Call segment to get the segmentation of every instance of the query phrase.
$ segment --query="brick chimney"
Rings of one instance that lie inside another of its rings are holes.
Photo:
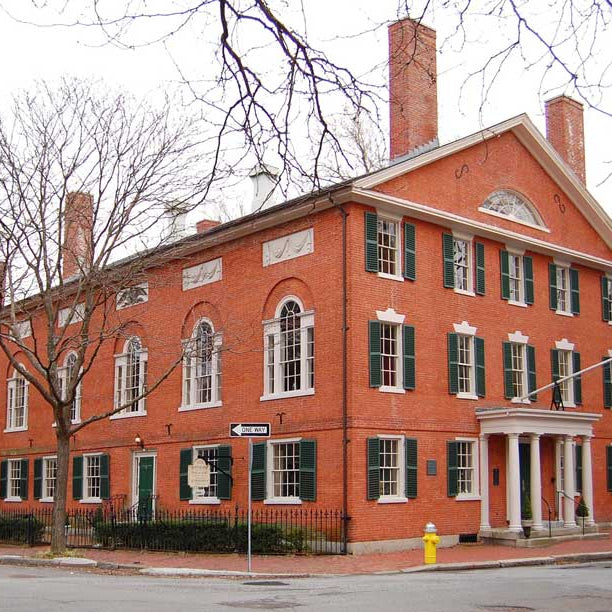
[[[202,233],[211,229],[216,226],[220,225],[221,222],[217,220],[206,219],[202,219],[196,223],[196,233]]]
[[[438,130],[437,103],[436,31],[410,19],[404,19],[390,25],[388,29],[389,44],[390,154],[391,160],[409,153],[419,147],[430,144],[437,144]]]
[[[582,104],[566,96],[562,95],[545,102],[546,126],[546,136],[551,144],[572,169],[582,182],[586,184],[583,108]]]
[[[62,268],[62,278],[67,279],[79,274],[91,265],[92,257],[93,197],[89,194],[78,192],[67,193],[64,214],[64,238]]]

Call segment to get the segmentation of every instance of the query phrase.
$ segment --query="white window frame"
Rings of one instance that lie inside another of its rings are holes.
[[[559,363],[559,377],[562,378],[573,374],[573,354],[575,345],[567,341],[564,337],[562,340],[555,342],[555,347],[558,351]],[[575,408],[574,388],[573,379],[569,379],[559,385],[564,407],[569,408]],[[562,357],[567,360],[567,364],[562,365]]]
[[[24,319],[26,320],[16,321],[12,327],[11,332],[11,336],[18,341],[23,340],[27,338],[32,336],[32,324],[30,319]]]
[[[196,488],[192,488],[192,496],[188,504],[197,505],[219,505],[221,501],[217,495],[197,495]],[[218,452],[219,445],[195,445],[192,450],[192,464],[198,457],[199,451],[207,451]],[[211,465],[211,481],[212,483],[213,475],[215,476],[215,487],[218,487],[217,474],[216,463]]]
[[[408,500],[405,494],[405,462],[405,435],[377,435],[381,444],[384,441],[397,441],[397,451],[396,455],[397,463],[397,490],[399,492],[395,495],[383,495],[381,492],[378,499],[379,504],[400,503],[408,502]],[[380,461],[382,452],[379,447],[379,481],[382,482],[381,472],[383,468]]]
[[[526,290],[525,284],[524,249],[520,249],[509,245],[505,245],[505,249],[508,255],[509,292],[509,296],[508,303],[516,306],[527,307],[527,304],[525,300]],[[512,283],[514,277],[518,280],[518,298],[512,296]],[[518,271],[518,276],[512,276],[512,261],[514,260],[516,264],[516,271]]]
[[[138,396],[144,392],[147,382],[148,350],[143,347],[141,338],[133,336],[126,340],[121,354],[115,355],[115,373],[114,396],[114,406],[117,408],[126,402],[126,394],[128,379],[128,363],[130,344],[137,341],[140,347],[138,352],[139,374],[139,379]],[[111,419],[129,418],[146,416],[146,397],[142,397],[137,403],[125,408],[109,417]]]
[[[21,479],[21,464],[22,458],[12,458],[8,459],[7,468],[7,485],[5,502],[21,502],[23,498],[19,495],[13,495],[11,494],[14,482],[17,481],[20,483]],[[13,465],[18,469],[19,475],[16,477],[13,476]],[[20,487],[20,484],[17,486]]]
[[[286,444],[297,444],[298,460],[299,458],[299,443],[302,438],[292,438],[288,439],[276,439],[267,441],[266,456],[266,497],[263,504],[269,504],[301,505],[302,501],[299,496],[289,496],[285,497],[279,496],[274,496],[274,447]],[[299,486],[299,466],[298,468],[298,488]]]
[[[13,376],[7,380],[7,403],[6,426],[4,432],[28,431],[28,416],[29,394],[29,383],[26,378],[21,375],[17,370],[13,369]],[[16,405],[18,381],[23,381],[23,424],[18,426],[15,423],[17,422],[16,413],[17,407]]]
[[[556,267],[556,291],[557,303],[556,314],[567,316],[573,316],[571,308],[571,295],[570,272],[570,265],[565,262],[554,260],[554,263]],[[565,287],[563,290],[559,288],[559,282],[561,278]],[[563,294],[563,300],[565,304],[564,308],[560,307],[562,292]]]
[[[395,356],[396,372],[396,385],[382,385],[378,388],[380,392],[387,393],[406,394],[406,391],[403,386],[403,341],[402,326],[405,320],[405,315],[399,314],[393,308],[388,308],[384,311],[376,311],[377,319],[381,324],[381,383],[384,379],[383,366],[383,358],[382,345],[383,341],[382,326],[387,325],[395,328],[396,338],[396,352]]]
[[[314,311],[305,311],[303,304],[300,299],[293,295],[285,296],[279,303],[273,320],[263,321],[264,333],[263,340],[264,392],[260,399],[262,401],[309,395],[313,395],[315,391],[314,380],[311,386],[311,368],[313,380],[314,379],[316,337],[314,327]],[[296,302],[300,309],[299,319],[300,323],[300,389],[284,391],[279,388],[283,379],[283,369],[281,361],[281,321],[280,317],[285,304],[292,301]],[[315,338],[314,342],[309,342],[309,336]],[[308,355],[312,346],[312,356]],[[271,378],[270,373],[273,373],[273,382]],[[309,333],[309,329],[314,330]]]
[[[189,411],[222,406],[221,391],[222,362],[221,357],[222,333],[216,332],[212,321],[207,318],[200,318],[193,329],[191,338],[183,341],[185,352],[182,369],[182,401],[178,411]],[[198,402],[198,392],[195,373],[198,367],[198,358],[195,352],[198,331],[201,325],[209,325],[212,336],[211,379],[211,400],[207,402]]]
[[[474,257],[473,236],[468,234],[453,232],[452,236],[453,240],[453,272],[454,292],[464,295],[475,296],[474,285],[474,270],[475,264]],[[457,284],[457,272],[458,264],[456,263],[455,246],[457,242],[465,243],[466,247],[467,265],[465,267],[467,271],[466,288],[460,288]]]
[[[457,495],[455,499],[460,501],[469,500],[480,500],[480,484],[479,461],[479,442],[477,438],[463,437],[456,437],[455,441],[459,443],[471,445],[471,456],[472,468],[462,468],[459,463],[460,451],[459,446],[457,450]],[[470,469],[472,473],[472,493],[462,493],[460,490],[460,470],[465,470]]]
[[[76,359],[76,353],[70,352],[66,357],[61,368],[58,368],[58,378],[62,399],[65,399],[65,395],[69,374],[70,366],[68,362],[73,355]],[[75,390],[75,396],[71,408],[71,423],[76,424],[81,422],[81,380]]]
[[[41,490],[41,495],[40,502],[54,502],[54,495],[48,495],[48,488],[50,480],[53,480],[54,484],[53,488],[53,492],[55,492],[57,484],[57,456],[46,456],[42,458]],[[53,462],[55,465],[55,476],[51,479],[48,475],[48,469]]]
[[[527,356],[527,345],[529,340],[529,336],[524,336],[518,329],[516,332],[508,334],[508,339],[512,346],[512,371],[515,372],[514,365],[514,348],[521,352],[522,362],[523,366],[521,374],[522,379],[521,382],[523,389],[522,393],[511,398],[512,403],[530,404],[531,402],[528,398],[521,401],[520,398],[529,392],[529,382]],[[514,388],[514,378],[513,380],[513,390]]]
[[[402,272],[402,227],[401,218],[387,214],[377,214],[377,247],[378,277],[403,282],[404,278]],[[395,249],[384,247],[381,243],[381,225],[386,223],[395,225],[396,239]],[[395,273],[385,272],[381,271],[381,264],[382,260],[381,253],[382,248],[387,248],[394,252],[395,264]]]
[[[101,503],[102,501],[101,496],[89,496],[88,494],[93,485],[90,481],[97,477],[98,481],[98,485],[97,488],[101,494],[101,461],[102,453],[90,453],[83,455],[83,473],[82,478],[83,498],[78,502],[83,504],[92,503]],[[91,460],[98,457],[98,476],[91,476],[88,474]]]
[[[460,343],[466,340],[469,344],[468,348],[470,361],[469,366],[469,391],[460,391],[455,395],[459,399],[475,400],[479,399],[476,393],[476,364],[475,343],[474,339],[478,328],[470,326],[465,320],[460,324],[453,324],[454,331],[458,336],[458,365],[457,378],[458,390],[460,387],[460,365],[459,358],[461,351]]]
[[[60,309],[58,313],[58,327],[62,328],[75,323],[82,322],[85,317],[85,303],[78,303],[76,305]]]

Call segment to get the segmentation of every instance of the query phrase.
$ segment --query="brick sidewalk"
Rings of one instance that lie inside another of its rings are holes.
[[[394,553],[339,556],[253,556],[252,571],[256,573],[275,574],[356,574],[384,572],[392,572],[421,565],[423,561],[423,550],[414,550]],[[97,561],[129,565],[137,567],[179,568],[234,571],[246,571],[246,555],[225,555],[147,552],[118,550],[83,549],[77,552],[83,557]],[[612,552],[612,539],[609,534],[606,539],[586,541],[570,541],[539,548],[518,548],[478,544],[470,544],[438,549],[438,563],[466,563],[596,552]],[[18,555],[31,557],[48,551],[48,547],[38,547],[0,546],[0,555]]]

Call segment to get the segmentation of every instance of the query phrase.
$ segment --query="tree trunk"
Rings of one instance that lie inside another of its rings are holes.
[[[53,518],[51,544],[51,553],[60,553],[66,550],[67,539],[65,526],[66,522],[67,484],[68,478],[70,433],[61,434],[59,426],[56,431],[57,443],[57,468],[54,499],[53,510]]]

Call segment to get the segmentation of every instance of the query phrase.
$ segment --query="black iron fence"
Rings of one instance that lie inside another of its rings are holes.
[[[155,551],[183,551],[224,553],[247,552],[247,510],[237,506],[232,509],[202,509],[167,511],[147,505],[144,512],[142,506],[119,510],[109,505],[93,510],[69,511],[65,527],[68,548],[138,549]],[[287,554],[296,553],[319,554],[345,554],[346,519],[341,511],[294,508],[265,508],[252,511],[252,552],[262,554]],[[49,544],[51,539],[52,509],[0,511],[0,543]]]

